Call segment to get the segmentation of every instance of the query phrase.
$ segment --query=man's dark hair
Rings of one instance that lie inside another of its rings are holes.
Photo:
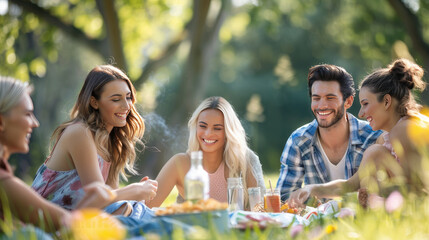
[[[312,94],[311,90],[312,86],[315,81],[337,81],[340,85],[340,90],[343,96],[343,102],[350,96],[354,96],[355,94],[354,81],[352,76],[343,68],[338,66],[327,64],[323,64],[314,66],[309,69],[308,80],[308,85],[310,98]]]

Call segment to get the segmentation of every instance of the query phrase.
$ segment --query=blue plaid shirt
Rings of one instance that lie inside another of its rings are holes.
[[[293,132],[287,141],[280,160],[281,166],[280,175],[276,187],[281,189],[282,200],[286,200],[292,192],[301,187],[304,179],[305,184],[314,184],[323,183],[331,181],[324,163],[321,152],[316,145],[316,134],[318,123],[314,120]],[[382,131],[373,131],[367,122],[358,119],[351,114],[347,112],[349,121],[350,133],[349,147],[346,154],[345,163],[345,173],[346,179],[350,178],[357,171],[362,159],[363,153],[367,148],[377,140]]]

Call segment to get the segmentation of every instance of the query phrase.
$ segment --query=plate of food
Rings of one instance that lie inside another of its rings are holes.
[[[211,198],[205,200],[200,200],[194,203],[190,201],[186,201],[180,204],[173,204],[164,208],[160,208],[154,209],[156,217],[171,218],[177,220],[190,225],[195,225],[200,226],[207,229],[213,228],[217,231],[222,233],[229,230],[229,220],[227,208],[229,204],[223,203]]]

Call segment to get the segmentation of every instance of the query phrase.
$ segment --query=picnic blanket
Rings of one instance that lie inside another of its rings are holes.
[[[230,226],[233,228],[238,228],[240,229],[257,226],[260,228],[264,228],[268,226],[286,227],[293,226],[298,224],[307,226],[313,221],[317,219],[329,217],[337,217],[340,212],[340,206],[339,202],[335,200],[332,200],[328,202],[321,205],[316,208],[307,206],[304,211],[301,215],[289,213],[276,213],[260,212],[238,211],[230,212],[229,216],[230,222]]]

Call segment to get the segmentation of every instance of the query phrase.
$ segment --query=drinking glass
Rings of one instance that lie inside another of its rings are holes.
[[[277,213],[281,212],[281,205],[280,194],[280,190],[278,189],[271,190],[267,189],[267,190],[264,197],[264,207],[267,212],[272,212]]]
[[[261,191],[260,187],[251,187],[253,188],[248,188],[248,192],[249,200],[250,209],[251,211],[255,211],[254,209],[257,205],[262,203]]]
[[[244,202],[243,193],[242,178],[229,178],[227,179],[228,189],[228,199],[229,211],[233,211],[244,210]]]

